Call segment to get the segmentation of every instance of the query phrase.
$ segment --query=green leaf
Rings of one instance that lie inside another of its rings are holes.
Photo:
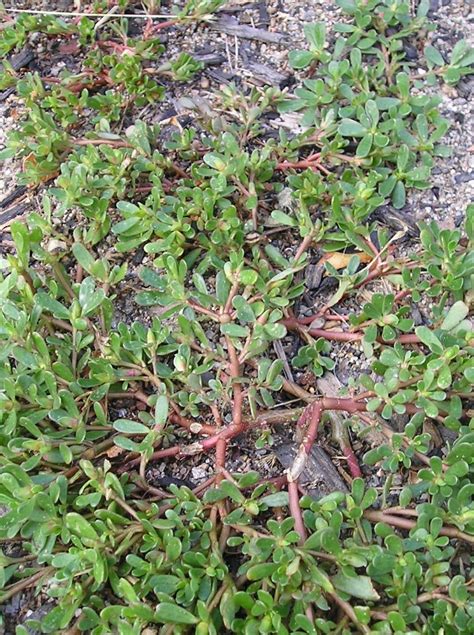
[[[141,445],[128,437],[117,435],[114,439],[114,445],[130,452],[141,452]]]
[[[356,151],[356,155],[361,158],[366,157],[369,153],[372,147],[373,139],[373,134],[367,134],[362,138],[357,147]]]
[[[87,249],[80,243],[75,243],[72,247],[73,254],[78,262],[83,268],[83,269],[90,274],[94,264],[94,259]]]
[[[152,269],[148,268],[144,268],[140,270],[139,276],[145,285],[152,287],[157,289],[164,290],[165,286],[165,282],[162,275],[161,275],[156,271]]]
[[[150,432],[150,428],[139,422],[131,420],[125,419],[119,419],[115,421],[114,420],[113,425],[114,429],[121,433],[128,434],[146,434]]]
[[[136,205],[130,202],[126,201],[119,201],[117,204],[117,209],[122,212],[129,214],[131,213],[135,213],[139,211],[139,207]]]
[[[2,162],[7,159],[9,159],[15,156],[16,152],[13,148],[6,148],[0,151],[0,162]]]
[[[276,265],[285,269],[289,266],[289,262],[283,257],[281,253],[277,248],[270,244],[265,246],[265,253]]]
[[[319,52],[323,50],[324,48],[326,37],[326,28],[324,23],[320,22],[320,23],[310,24],[304,25],[304,33],[307,40],[310,45],[310,48],[314,49]]]
[[[131,217],[117,223],[112,227],[112,232],[117,235],[124,234],[128,232],[133,228],[140,224],[140,219],[137,215],[136,217]],[[132,233],[135,235],[138,232],[136,231]]]
[[[444,350],[442,345],[438,337],[434,334],[432,330],[425,326],[420,326],[415,329],[416,334],[419,338],[432,352],[440,354]]]
[[[377,126],[379,119],[379,110],[375,101],[370,99],[366,102],[365,109],[367,114],[371,121],[372,126]]]
[[[428,45],[424,51],[425,56],[428,62],[435,66],[444,66],[445,62],[440,52],[432,45]]]
[[[227,279],[223,271],[219,271],[216,276],[216,297],[220,305],[224,306],[226,302],[229,295],[230,287],[230,283]]]
[[[298,223],[296,219],[292,217],[280,210],[273,210],[271,214],[271,218],[277,223],[288,226],[293,227],[297,227]]]
[[[155,425],[162,426],[166,424],[168,416],[169,406],[168,399],[166,395],[159,395],[156,402],[155,407]]]
[[[240,490],[236,485],[229,481],[223,480],[219,488],[224,492],[226,496],[230,498],[235,502],[240,504],[244,502],[245,498],[243,494]]]
[[[311,576],[312,582],[316,585],[321,587],[325,591],[331,593],[335,590],[331,580],[326,573],[320,568],[315,566],[311,566]]]
[[[297,69],[302,69],[307,67],[311,63],[314,58],[314,54],[312,52],[304,50],[292,50],[288,55],[288,59],[290,64],[292,68]]]
[[[468,368],[464,369],[463,373],[465,377],[470,383],[474,383],[474,367],[470,367],[472,368]]]
[[[438,387],[442,389],[448,389],[452,382],[452,376],[451,371],[448,364],[444,364],[439,371],[437,383]]]
[[[41,620],[42,632],[48,633],[57,632],[65,629],[73,617],[79,603],[79,600],[64,606],[57,606],[50,610],[45,617]],[[31,633],[31,630],[27,631]]]
[[[243,269],[240,273],[240,281],[243,285],[247,286],[249,285],[253,285],[257,282],[258,276],[258,275],[257,271],[250,269]]]
[[[179,586],[180,582],[180,578],[176,576],[163,574],[164,575],[155,575],[150,579],[150,583],[153,584],[153,589],[155,593],[165,593],[171,595],[176,591]]]
[[[232,305],[236,310],[238,319],[243,322],[255,322],[255,315],[250,304],[249,305],[244,297],[238,295],[233,298]]]
[[[367,576],[359,575],[352,577],[347,576],[341,571],[331,578],[335,588],[351,596],[368,601],[372,600],[373,601],[380,599],[380,596],[374,588],[371,578]]]
[[[222,324],[220,328],[221,328],[221,332],[225,335],[232,337],[247,337],[249,333],[249,328],[233,323],[229,323],[227,324]]]
[[[342,136],[363,137],[367,132],[366,128],[356,121],[348,118],[344,118],[339,126],[339,132]]]
[[[406,623],[403,617],[400,613],[393,611],[388,612],[388,621],[395,632],[406,632]]]
[[[221,488],[209,488],[205,493],[203,499],[206,504],[211,502],[211,504],[224,499],[227,496]]]
[[[279,323],[273,323],[267,324],[263,327],[265,332],[272,340],[281,339],[285,336],[287,332],[285,326]]]
[[[272,364],[267,372],[266,381],[268,384],[272,384],[282,371],[284,365],[282,360],[277,359],[272,362]]]
[[[247,572],[247,578],[251,581],[255,581],[260,580],[264,578],[270,577],[277,569],[280,565],[277,563],[260,563],[262,564],[257,564],[250,567]]]
[[[465,39],[460,39],[455,45],[452,51],[450,59],[451,64],[459,65],[459,62],[464,61],[467,53],[472,53],[472,48]]]
[[[406,168],[410,154],[409,148],[406,144],[402,144],[399,149],[397,157],[397,166],[398,170],[402,171]]]
[[[469,308],[465,303],[461,301],[456,301],[453,305],[448,312],[442,323],[440,328],[445,331],[451,331],[457,326],[466,318],[469,313]]]
[[[221,171],[225,170],[226,166],[226,161],[224,156],[213,153],[208,153],[203,158],[205,163],[215,170]]]
[[[289,505],[288,497],[288,492],[284,491],[283,491],[267,495],[260,499],[260,502],[270,507],[284,507]]]
[[[168,624],[181,624],[192,625],[198,623],[200,620],[189,611],[175,604],[166,602],[162,602],[157,605],[155,612],[155,619],[159,622]]]
[[[170,561],[176,561],[180,556],[182,552],[182,544],[179,538],[172,536],[166,541],[166,547],[165,551],[167,560]]]
[[[47,311],[57,318],[65,320],[69,320],[70,315],[69,311],[66,307],[56,300],[47,294],[43,292],[38,292],[36,295],[36,300],[41,308]]]
[[[398,181],[395,186],[392,192],[392,202],[395,208],[399,209],[403,208],[406,202],[406,192],[405,187],[402,181]]]
[[[90,541],[98,541],[99,537],[95,530],[89,522],[81,515],[72,511],[71,513],[66,514],[65,519],[65,524],[68,529],[83,539],[86,539]]]

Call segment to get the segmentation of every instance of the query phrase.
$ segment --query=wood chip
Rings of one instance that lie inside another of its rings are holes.
[[[26,213],[30,206],[28,203],[25,202],[11,207],[4,211],[0,213],[0,229],[6,229],[12,221],[21,217]]]
[[[245,70],[251,73],[252,76],[264,84],[276,86],[283,88],[288,83],[290,76],[287,74],[279,72],[268,65],[249,60],[245,64]]]
[[[283,45],[287,45],[289,41],[285,34],[276,32],[269,32],[263,29],[258,29],[247,25],[243,25],[238,22],[237,19],[231,16],[223,16],[218,20],[209,24],[210,28],[231,35],[244,39],[254,40],[274,44]]]
[[[418,236],[419,230],[414,219],[410,213],[411,210],[408,206],[401,210],[396,210],[390,206],[381,206],[371,214],[371,220],[377,220],[381,223],[397,231],[401,230],[405,232],[407,236],[414,237]]]
[[[26,47],[20,51],[16,54],[11,57],[9,61],[14,70],[17,71],[31,63],[35,57],[34,52],[30,48]]]
[[[340,491],[347,492],[347,486],[337,471],[328,455],[323,448],[315,445],[311,451],[307,458],[305,467],[300,478],[300,482],[307,487],[309,495],[317,499],[335,491]],[[296,449],[293,443],[281,445],[274,449],[275,454],[282,465],[285,469],[289,469],[293,463],[296,453]]]

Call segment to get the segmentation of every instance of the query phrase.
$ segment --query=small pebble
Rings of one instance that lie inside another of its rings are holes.
[[[191,473],[193,480],[197,481],[201,480],[206,479],[208,474],[208,470],[203,466],[196,466],[191,469]]]

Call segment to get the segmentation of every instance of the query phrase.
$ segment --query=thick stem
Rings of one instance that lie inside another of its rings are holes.
[[[28,588],[40,580],[45,576],[50,574],[53,570],[53,567],[47,567],[33,575],[13,585],[0,594],[0,602],[3,604],[9,599],[21,591]]]
[[[348,342],[354,342],[362,340],[364,336],[363,332],[334,331],[317,328],[313,328],[303,329],[300,320],[296,318],[289,318],[281,320],[281,323],[289,329],[299,331],[303,333],[307,333],[313,337],[320,337],[328,340]],[[398,336],[396,341],[402,344],[415,344],[420,343],[419,337],[415,334],[402,334]],[[380,337],[376,340],[383,344],[388,344],[392,343]]]
[[[289,508],[295,523],[295,529],[298,533],[300,537],[299,544],[303,545],[307,537],[307,534],[303,519],[299,502],[299,494],[297,482],[289,480],[288,481]]]
[[[176,25],[180,21],[176,20],[169,20],[158,24],[154,27],[154,31],[156,31],[171,27]]]
[[[202,424],[198,422],[193,420],[187,419],[176,413],[171,413],[169,416],[169,420],[174,423],[194,433],[199,434],[204,434],[213,435],[218,432],[218,428],[215,426],[207,424]]]
[[[239,381],[240,369],[240,363],[234,346],[230,337],[225,336],[230,360],[229,368],[231,376],[233,380],[233,405],[232,409],[233,421],[234,426],[242,427],[243,392],[242,391],[242,387]]]
[[[223,478],[222,469],[225,469],[225,465],[227,442],[225,439],[219,439],[216,444],[215,470],[216,472],[216,486],[219,485]]]
[[[307,234],[301,243],[294,257],[294,262],[296,263],[310,247],[313,241],[314,236],[314,232],[312,231],[308,234]]]
[[[359,465],[357,458],[350,444],[346,445],[341,445],[341,449],[347,462],[352,478],[357,478],[362,476],[362,472]]]
[[[378,511],[366,510],[364,513],[364,517],[373,522],[382,522],[399,528],[408,530],[412,529],[418,525],[416,521],[398,516],[391,515]],[[440,534],[451,538],[461,540],[474,545],[474,537],[467,534],[454,527],[444,527],[440,530]]]
[[[214,595],[212,599],[209,603],[207,607],[208,613],[210,614],[218,605],[227,588],[229,588],[230,584],[228,583],[223,583],[220,588]]]
[[[55,318],[47,318],[48,322],[57,327],[72,333],[73,329],[73,328],[71,324],[63,320]]]
[[[290,169],[305,169],[309,168],[314,169],[320,169],[320,152],[311,155],[304,159],[292,162],[293,161],[284,161],[277,163],[275,169],[279,171],[284,171]]]
[[[52,268],[57,279],[60,283],[66,292],[70,299],[75,299],[75,295],[72,288],[63,272],[60,264],[54,261],[52,263]]]
[[[333,592],[329,594],[329,595],[355,625],[359,631],[365,633],[370,634],[371,630],[367,626],[360,623],[351,605],[340,597],[337,592]]]
[[[188,305],[194,310],[199,313],[201,313],[207,316],[215,321],[220,322],[220,320],[218,314],[213,311],[202,306],[192,300],[188,300]]]
[[[288,471],[288,481],[297,481],[304,470],[308,456],[315,441],[321,419],[322,411],[322,405],[320,401],[315,401],[306,408],[307,414],[304,411],[298,422],[300,426],[304,425],[309,417],[309,425],[301,440],[298,450],[292,465]]]
[[[307,456],[309,454],[316,439],[317,434],[319,427],[323,407],[319,402],[315,402],[312,406],[310,422],[306,433],[303,439],[302,443],[302,447]]]

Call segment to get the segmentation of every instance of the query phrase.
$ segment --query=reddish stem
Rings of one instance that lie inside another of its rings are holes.
[[[227,441],[239,435],[242,431],[243,425],[235,425],[233,424],[226,427],[219,433],[205,439],[200,442],[199,444],[204,451],[214,448],[217,444],[219,440],[225,440]]]
[[[226,336],[226,341],[230,359],[230,374],[233,380],[233,405],[232,410],[233,420],[233,424],[239,428],[242,428],[242,419],[243,397],[242,387],[239,381],[238,381],[240,373],[240,363],[234,346],[230,338]]]
[[[154,452],[150,458],[150,460],[157,460],[162,458],[166,458],[174,456],[178,456],[180,454],[181,450],[180,446],[174,446]],[[128,463],[125,467],[127,470],[131,467],[140,463],[142,457],[137,457],[139,458],[134,459]]]
[[[291,330],[303,330],[313,337],[320,337],[329,340],[349,342],[359,341],[363,339],[364,333],[358,332],[334,331],[317,328],[301,329],[301,324],[300,319],[294,318],[288,318],[281,320],[282,324]],[[415,334],[403,334],[398,336],[396,341],[405,344],[415,344],[420,343],[419,337]],[[376,339],[380,343],[392,343],[380,337]],[[302,318],[306,321],[308,318]]]
[[[309,425],[305,435],[302,442],[302,446],[307,456],[308,455],[316,439],[322,414],[323,406],[321,402],[316,401],[308,408],[311,408],[311,417]]]
[[[135,399],[147,405],[148,404],[149,395],[147,395],[141,391],[132,391],[128,392],[111,392],[106,395],[110,399]]]
[[[366,403],[358,402],[351,398],[326,397],[321,400],[323,410],[339,410],[352,413],[358,412],[362,411],[362,412],[366,411],[367,406]]]
[[[222,470],[225,468],[225,463],[226,455],[227,443],[226,439],[219,439],[216,444],[215,468],[216,476],[216,486],[219,485],[223,478]]]
[[[298,262],[298,261],[309,248],[311,246],[313,239],[313,232],[310,232],[310,233],[306,235],[299,247],[294,257],[294,262]]]
[[[355,453],[350,445],[343,445],[341,449],[347,462],[352,478],[362,477],[362,473],[357,459]]]
[[[173,423],[181,426],[182,427],[195,433],[202,433],[212,435],[216,434],[217,428],[214,426],[206,424],[202,424],[196,421],[187,419],[183,417],[177,413],[171,413],[169,416],[169,420]]]
[[[200,305],[192,300],[188,300],[188,305],[193,309],[198,312],[208,316],[209,317],[216,321],[220,321],[218,316],[215,312]]]
[[[156,25],[153,29],[154,32],[167,28],[174,26],[178,23],[178,20],[169,20],[164,22],[163,22]]]
[[[299,502],[299,494],[297,482],[289,480],[288,482],[289,508],[295,523],[295,529],[298,533],[300,537],[299,544],[303,544],[305,542],[307,535],[303,519]]]
[[[369,520],[376,522],[382,522],[399,528],[408,530],[412,529],[418,525],[416,521],[404,518],[400,518],[399,516],[390,515],[380,511],[366,510],[363,515]],[[453,527],[442,527],[439,534],[456,539],[463,540],[471,544],[474,544],[474,537],[459,530]]]
[[[324,317],[325,319],[330,321],[347,322],[348,320],[347,316],[340,315],[333,313],[327,313],[328,309],[326,310],[322,310],[317,313],[310,316],[304,316],[296,318],[287,318],[295,321],[295,324],[301,325],[305,326],[311,324],[315,320]]]
[[[122,140],[93,139],[73,139],[72,142],[75,145],[85,146],[90,145],[105,145],[115,147],[132,148],[133,146],[127,142]]]
[[[275,169],[280,171],[290,169],[295,169],[302,168],[302,169],[319,167],[320,153],[316,153],[309,156],[305,159],[293,162],[289,161],[278,162]]]

